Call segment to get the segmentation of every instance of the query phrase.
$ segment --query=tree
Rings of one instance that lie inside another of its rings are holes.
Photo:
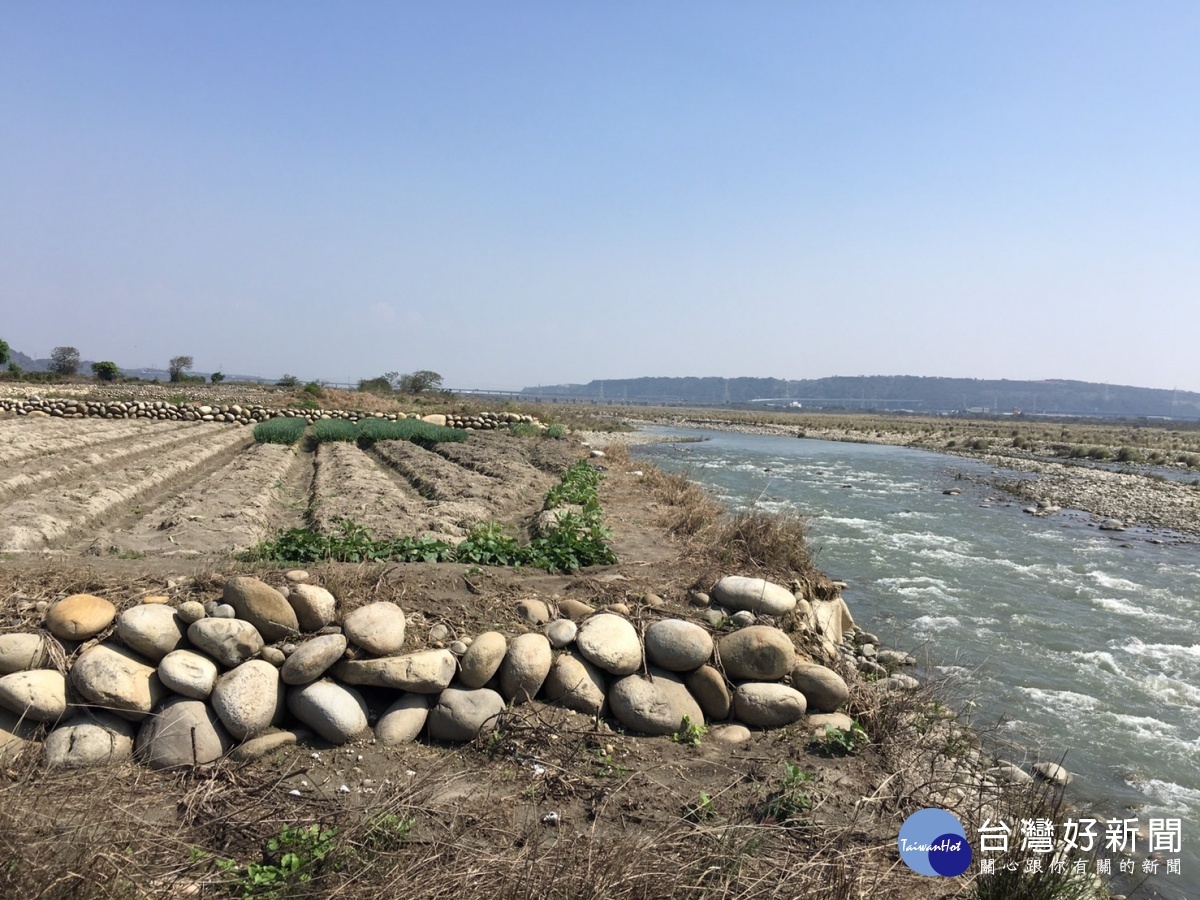
[[[358,383],[358,390],[361,392],[368,392],[380,394],[390,394],[393,389],[392,381],[387,375],[395,373],[388,373],[383,376],[376,377],[371,379],[361,379]]]
[[[120,374],[119,367],[113,362],[109,361],[93,362],[91,368],[94,375],[98,380],[109,382],[115,381]]]
[[[169,365],[169,374],[171,382],[179,382],[184,380],[184,371],[193,368],[193,357],[189,356],[178,356],[171,359]]]
[[[224,381],[225,377],[224,373],[218,371],[211,373],[210,378],[210,382],[214,384],[220,383]]]
[[[295,376],[291,374],[284,374],[276,383],[277,386],[289,388],[293,388],[299,386],[299,379]]]
[[[76,348],[68,346],[60,346],[52,349],[50,370],[60,375],[69,376],[76,374],[80,359],[79,352]]]
[[[420,370],[400,377],[400,390],[406,393],[417,394],[440,389],[444,378],[439,374],[429,370]]]
[[[11,349],[7,342],[0,338],[0,365],[3,365],[8,362]]]

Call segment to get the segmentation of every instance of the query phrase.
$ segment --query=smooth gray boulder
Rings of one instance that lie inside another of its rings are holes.
[[[580,654],[594,665],[611,674],[626,675],[636,672],[642,665],[642,644],[632,624],[622,616],[611,613],[602,613],[586,618],[579,627],[576,639],[576,645]]]
[[[543,688],[546,699],[565,707],[589,715],[599,715],[604,710],[606,702],[605,681],[603,672],[585,660],[568,653],[561,653],[555,657]]]
[[[789,636],[779,629],[769,626],[756,625],[740,629],[724,636],[718,642],[719,658],[727,676],[735,680],[770,681],[781,679],[792,670],[796,659],[795,648]]]
[[[701,725],[704,720],[703,711],[678,676],[660,669],[652,668],[649,676],[629,675],[618,680],[609,688],[608,699],[610,712],[622,725],[632,732],[649,735],[668,735],[678,732],[684,727],[683,720],[685,715],[691,724]]]
[[[508,652],[498,671],[502,694],[506,700],[518,704],[534,698],[541,689],[549,673],[553,660],[553,654],[548,639],[541,633],[527,633],[518,636],[509,643]]]
[[[263,638],[255,626],[248,621],[240,619],[211,617],[196,621],[188,627],[187,636],[192,645],[227,668],[233,668],[258,655],[264,646]]]
[[[805,696],[809,711],[819,713],[833,713],[849,699],[849,689],[844,680],[838,673],[824,666],[801,661],[797,663],[791,674],[792,686],[798,690]]]
[[[692,671],[709,661],[714,646],[711,634],[703,627],[695,623],[680,619],[665,619],[653,623],[646,629],[644,637],[646,655],[649,662],[669,671],[682,672]]]
[[[68,706],[66,678],[56,669],[36,669],[11,673],[0,678],[0,705],[16,714],[38,722],[56,722],[66,713]]]
[[[315,632],[335,621],[337,605],[336,600],[328,590],[320,586],[304,583],[293,583],[287,599],[294,612],[301,630],[307,632]]]
[[[157,662],[172,651],[185,647],[187,642],[187,624],[171,607],[163,604],[144,604],[127,609],[116,618],[117,635],[125,645],[151,662]]]
[[[461,659],[461,671],[458,678],[467,688],[480,688],[495,676],[507,653],[508,645],[507,638],[499,632],[492,631],[481,634],[473,640]]]
[[[362,606],[345,615],[343,622],[343,631],[348,640],[375,656],[386,657],[398,654],[403,647],[406,623],[404,614],[400,607],[388,601],[381,601]]]
[[[704,665],[686,677],[684,682],[709,720],[722,720],[728,717],[732,700],[732,696],[724,677],[717,669],[710,665]]]
[[[280,720],[283,712],[283,686],[279,676],[279,670],[269,663],[261,660],[250,660],[219,677],[210,697],[210,703],[230,735],[238,740],[244,740],[264,731]]]
[[[431,695],[405,693],[389,707],[379,718],[375,727],[376,739],[385,746],[414,742],[424,728],[429,715]]]
[[[555,619],[545,626],[544,633],[554,649],[561,649],[566,647],[574,641],[578,631],[578,626],[571,619]]]
[[[726,576],[716,583],[711,593],[712,602],[733,610],[745,610],[764,615],[783,616],[796,608],[796,598],[788,589],[763,579],[743,576]]]
[[[449,686],[457,670],[457,660],[448,649],[421,651],[403,656],[364,660],[341,660],[331,667],[330,674],[347,684],[391,688],[418,693],[435,694]]]
[[[287,690],[287,707],[296,718],[311,728],[326,741],[336,745],[344,744],[368,729],[368,710],[362,697],[357,691],[326,679],[299,687],[292,687]]]
[[[256,578],[248,576],[234,576],[226,580],[223,593],[223,602],[233,607],[238,618],[249,622],[267,642],[281,641],[299,630],[299,623],[292,607],[280,592]]]
[[[101,710],[89,711],[60,725],[48,734],[43,745],[43,753],[47,766],[53,768],[88,768],[114,764],[132,758],[135,727],[128,721]]]
[[[173,696],[142,723],[135,744],[135,754],[142,762],[156,769],[208,764],[221,757],[229,748],[231,741],[215,712],[203,701]]]
[[[778,683],[752,683],[741,684],[734,690],[732,707],[734,718],[747,725],[764,728],[777,728],[789,725],[800,720],[806,713],[806,701],[803,694],[791,687]]]
[[[149,715],[167,693],[156,673],[155,668],[125,648],[116,645],[102,644],[88,649],[76,659],[70,674],[71,684],[89,705],[106,709],[132,721],[139,721]]]
[[[177,650],[168,654],[160,661],[157,672],[164,687],[177,694],[194,699],[206,700],[212,692],[219,675],[219,668],[211,659],[191,650]]]
[[[449,688],[440,694],[437,704],[429,711],[428,728],[430,738],[436,740],[462,742],[473,740],[481,731],[493,728],[500,715],[506,707],[502,696],[489,688],[469,689]]]
[[[347,640],[344,635],[334,634],[316,637],[300,645],[284,662],[280,671],[283,682],[289,685],[302,685],[318,680],[326,671],[344,655],[347,647]]]
[[[41,634],[22,633],[0,634],[0,676],[22,671],[47,667],[50,661],[44,638]]]

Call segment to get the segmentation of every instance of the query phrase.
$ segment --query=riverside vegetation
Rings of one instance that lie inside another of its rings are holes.
[[[970,830],[1000,810],[1030,815],[1061,796],[1061,787],[1040,780],[1016,789],[970,728],[947,711],[954,702],[936,682],[910,683],[900,671],[867,669],[869,636],[844,616],[837,587],[815,568],[804,543],[803,519],[751,513],[731,516],[687,479],[632,465],[617,447],[600,460],[604,477],[585,463],[575,478],[558,477],[555,501],[603,509],[614,564],[555,571],[472,562],[341,562],[328,555],[291,574],[282,559],[165,559],[16,560],[0,574],[5,633],[40,635],[49,667],[73,693],[86,674],[68,675],[86,654],[110,646],[130,654],[136,620],[205,614],[192,623],[245,620],[215,614],[237,585],[265,581],[271,602],[332,597],[335,631],[287,633],[223,674],[225,695],[242,665],[265,680],[313,642],[355,633],[357,617],[394,607],[406,623],[399,654],[454,654],[459,641],[470,651],[489,631],[501,634],[509,647],[550,640],[551,629],[576,632],[554,659],[586,654],[578,638],[589,622],[625,621],[637,637],[639,664],[663,660],[651,634],[656,622],[683,622],[708,635],[719,652],[716,687],[755,682],[730,676],[740,642],[762,634],[786,658],[782,634],[794,656],[837,675],[847,694],[818,725],[807,707],[786,725],[756,726],[710,713],[686,711],[653,739],[613,714],[581,712],[540,697],[503,704],[468,740],[388,743],[378,732],[386,711],[414,692],[361,684],[364,720],[375,728],[338,742],[300,732],[304,720],[257,728],[222,698],[223,715],[258,744],[199,766],[157,769],[112,759],[100,778],[93,769],[51,765],[38,744],[50,723],[15,732],[0,779],[0,883],[8,896],[210,896],[612,897],[917,897],[988,896],[990,879],[973,874],[932,882],[898,866],[895,833],[908,813],[934,803],[954,810]],[[112,624],[80,641],[37,630],[69,597],[85,591],[112,604]],[[738,574],[772,582],[796,602],[791,612],[722,608],[719,582]],[[514,466],[567,443],[494,434]],[[1004,886],[1005,896],[1067,896],[1074,883],[1044,891],[1042,875]],[[622,679],[671,685],[671,677],[635,673],[601,675],[607,702]],[[790,701],[804,672],[794,665],[768,687]],[[385,657],[368,652],[344,660],[351,673]],[[248,696],[269,706],[274,691],[250,691]],[[57,739],[75,754],[93,744]],[[492,457],[461,456],[487,468]],[[109,721],[111,735],[134,727]]]

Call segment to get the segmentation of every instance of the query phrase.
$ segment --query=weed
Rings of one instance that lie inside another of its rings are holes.
[[[826,725],[823,737],[813,739],[809,748],[819,755],[831,757],[842,757],[853,754],[869,744],[869,738],[864,728],[857,722],[852,722],[850,729],[842,729],[832,725]]]
[[[627,775],[629,771],[627,767],[615,762],[610,749],[596,749],[596,756],[595,765],[597,769],[596,773],[598,777],[623,777]]]
[[[787,761],[784,765],[784,775],[780,786],[769,795],[763,806],[765,816],[784,824],[800,819],[803,814],[812,808],[813,801],[808,788],[815,776],[802,770],[799,765]]]
[[[681,729],[670,736],[673,742],[686,744],[693,747],[699,747],[703,736],[708,733],[707,727],[702,723],[692,722],[689,716],[685,714],[682,719]]]
[[[405,843],[411,839],[411,834],[418,821],[415,817],[405,817],[392,813],[379,813],[368,823],[363,846],[374,851],[385,851],[393,849],[399,844]]]
[[[292,893],[300,885],[308,883],[326,867],[336,849],[337,829],[314,824],[306,827],[284,826],[278,835],[270,838],[265,843],[262,862],[251,862],[243,868],[230,858],[213,858],[215,869],[231,877],[230,888],[244,897],[264,896],[277,897]],[[189,852],[189,860],[193,863],[202,862],[209,856],[203,851],[193,847]]]
[[[684,816],[688,821],[699,822],[708,821],[716,816],[716,811],[711,797],[705,791],[700,791],[697,801],[686,806]]]

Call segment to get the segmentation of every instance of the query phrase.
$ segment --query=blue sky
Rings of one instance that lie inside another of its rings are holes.
[[[747,375],[795,378],[866,374],[1083,379],[1200,391],[1200,5],[1193,3],[611,3],[11,2],[0,5],[0,337],[32,356],[72,344],[87,358],[163,367],[170,356],[192,354],[198,369],[349,381],[387,371],[437,370],[452,387],[507,387],[643,375]]]

